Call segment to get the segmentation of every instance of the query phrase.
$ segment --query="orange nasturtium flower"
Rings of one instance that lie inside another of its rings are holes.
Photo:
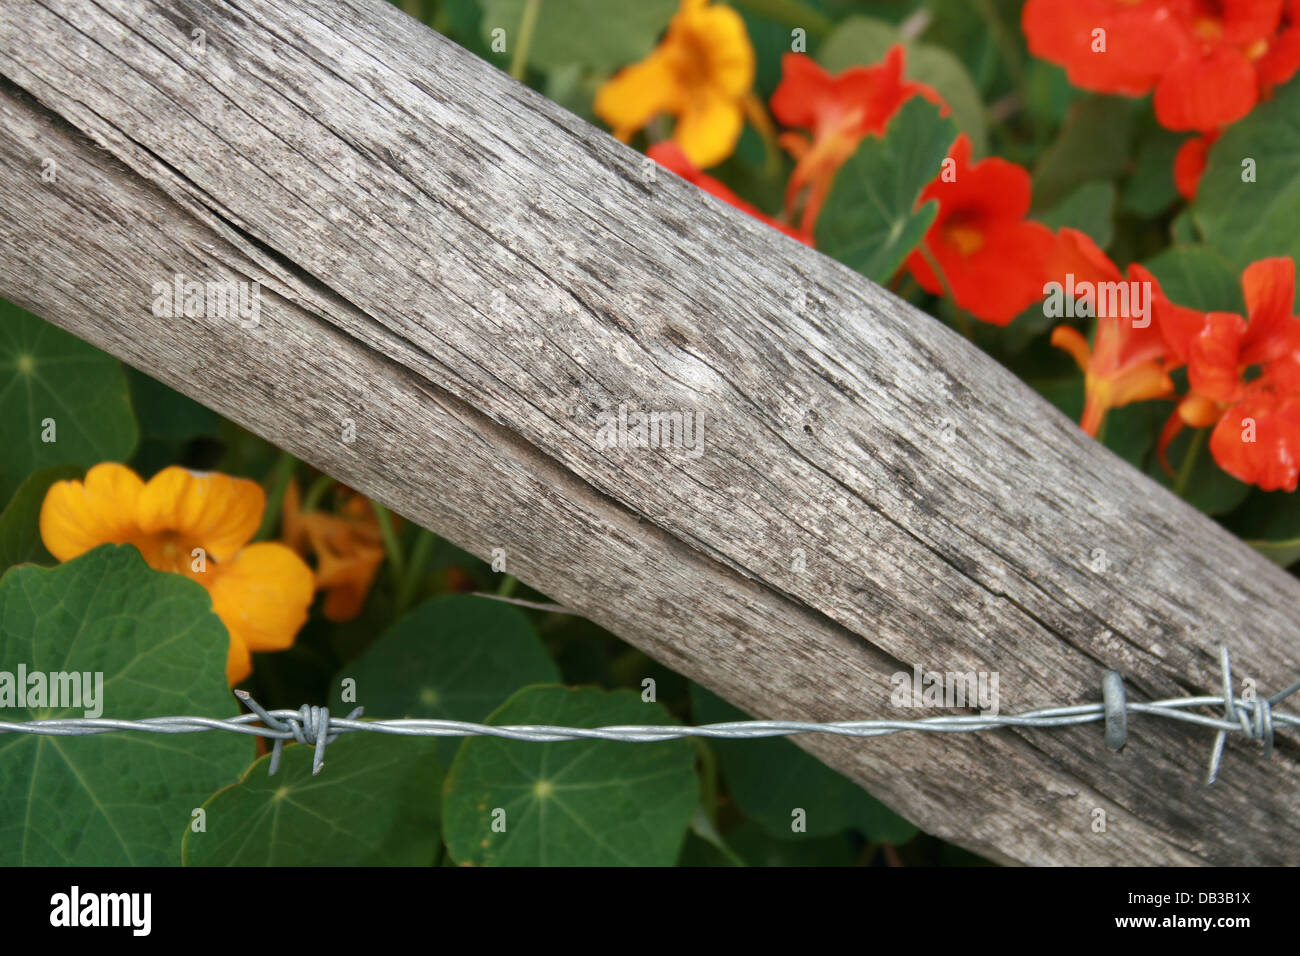
[[[176,466],[165,468],[145,484],[131,469],[116,463],[103,463],[90,468],[83,481],[58,481],[47,492],[40,514],[40,532],[47,550],[61,561],[68,561],[104,543],[133,544],[152,568],[190,577],[208,590],[214,610],[230,634],[226,676],[233,686],[251,673],[251,652],[288,649],[306,618],[313,592],[311,571],[291,549],[274,542],[249,543],[258,528],[265,505],[265,494],[256,482],[215,473],[196,473]]]
[[[902,45],[893,46],[879,65],[852,67],[833,77],[806,54],[786,53],[782,59],[782,79],[769,102],[774,116],[784,125],[810,131],[811,139],[795,131],[782,134],[778,140],[797,161],[787,186],[786,203],[787,217],[794,221],[795,209],[802,200],[801,230],[809,235],[829,194],[837,170],[852,156],[863,138],[869,135],[883,136],[889,122],[905,101],[918,94],[948,110],[936,91],[923,84],[904,80],[904,51]]]
[[[1157,300],[1156,313],[1175,362],[1186,362],[1190,389],[1166,424],[1158,443],[1162,464],[1169,445],[1183,427],[1213,427],[1209,446],[1220,468],[1242,481],[1258,485],[1264,490],[1295,490],[1300,472],[1300,317],[1294,316],[1295,266],[1291,258],[1281,257],[1258,261],[1247,267],[1241,278],[1248,316],[1225,313],[1203,313]]]
[[[303,556],[314,554],[316,560],[315,587],[326,592],[321,611],[327,619],[338,622],[351,620],[359,614],[385,556],[377,517],[368,501],[363,496],[354,494],[343,506],[340,515],[317,511],[302,512],[297,482],[289,482],[282,505],[282,537],[287,545]]]
[[[1172,130],[1209,131],[1241,119],[1277,85],[1290,79],[1300,67],[1300,2],[1296,0],[1030,0],[1023,9],[1022,22],[1029,49],[1034,54],[1064,66],[1071,83],[1092,91],[1139,96],[1154,91],[1155,114],[1161,125]]]
[[[1062,227],[1049,271],[1057,282],[1069,272],[1074,286],[1092,290],[1091,307],[1097,314],[1097,329],[1092,347],[1078,330],[1065,324],[1054,328],[1050,343],[1070,353],[1085,375],[1085,407],[1079,426],[1089,435],[1096,436],[1108,410],[1139,401],[1166,397],[1175,390],[1166,368],[1167,347],[1152,304],[1144,305],[1140,316],[1136,307],[1131,307],[1129,315],[1112,314],[1111,297],[1101,297],[1096,291],[1100,285],[1126,282],[1119,269],[1085,233]],[[1141,283],[1149,281],[1152,301],[1157,297],[1159,287],[1153,276],[1138,264],[1129,266],[1128,281],[1133,289],[1141,289]]]
[[[943,273],[937,276],[920,248],[909,255],[906,265],[916,280],[927,292],[942,296],[945,284],[958,305],[983,321],[1004,326],[1043,295],[1048,255],[1056,241],[1052,231],[1040,223],[1025,219],[1031,205],[1031,183],[1028,171],[1014,163],[994,157],[971,164],[972,143],[966,134],[961,134],[953,145],[944,172],[923,190],[919,203],[937,199],[940,210],[921,244]]]
[[[710,4],[707,0],[683,0],[658,47],[643,60],[620,71],[597,91],[593,111],[612,128],[615,136],[625,141],[659,115],[670,114],[678,119],[672,136],[695,166],[704,168],[719,164],[733,152],[742,132],[747,103],[755,75],[755,55],[741,15],[727,6]]]

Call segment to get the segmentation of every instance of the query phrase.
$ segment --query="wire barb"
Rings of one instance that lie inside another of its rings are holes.
[[[324,754],[326,746],[337,739],[339,733],[331,733],[331,723],[328,709],[304,704],[296,715],[282,719],[268,712],[257,703],[246,690],[235,689],[234,694],[270,728],[283,732],[288,732],[297,743],[314,745],[313,776],[319,774],[324,766]],[[279,768],[285,736],[275,736],[267,776],[273,776]],[[358,706],[348,715],[347,720],[354,721],[363,714],[365,708]]]
[[[1275,711],[1276,705],[1300,690],[1300,680],[1271,697],[1234,698],[1228,648],[1220,647],[1222,693],[1218,696],[1182,697],[1144,703],[1127,701],[1121,675],[1107,670],[1102,681],[1102,702],[1044,708],[1008,715],[944,715],[908,720],[883,719],[829,722],[774,720],[746,720],[695,726],[665,725],[628,725],[587,728],[546,725],[488,725],[474,722],[423,718],[360,720],[364,708],[358,706],[343,718],[333,717],[325,707],[304,705],[298,710],[267,711],[242,689],[234,692],[250,712],[226,719],[189,716],[169,716],[130,720],[111,718],[52,718],[18,722],[0,721],[0,732],[52,736],[80,736],[123,731],[162,733],[191,733],[218,730],[261,737],[273,741],[268,776],[277,773],[286,739],[313,747],[313,776],[323,769],[325,749],[343,733],[362,732],[424,737],[489,737],[532,742],[587,740],[653,742],[692,737],[720,739],[753,739],[811,733],[867,738],[906,732],[959,733],[1005,728],[1050,728],[1104,722],[1106,745],[1117,752],[1127,743],[1129,716],[1137,713],[1211,728],[1216,731],[1206,783],[1211,785],[1217,778],[1228,733],[1239,733],[1262,743],[1266,757],[1273,749],[1275,727],[1300,727],[1300,715]],[[1224,708],[1222,717],[1198,712],[1206,708]]]

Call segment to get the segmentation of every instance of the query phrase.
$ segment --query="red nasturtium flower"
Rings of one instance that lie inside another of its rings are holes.
[[[914,95],[921,95],[947,110],[937,92],[923,84],[904,80],[904,47],[895,44],[880,65],[852,67],[833,77],[806,54],[785,53],[782,79],[770,101],[772,113],[784,126],[810,131],[811,137],[795,132],[785,132],[778,139],[797,162],[788,184],[786,199],[787,216],[792,222],[801,204],[799,227],[810,235],[840,166],[854,153],[864,136],[883,136],[889,122],[904,102]]]
[[[306,618],[313,591],[311,570],[293,551],[281,544],[269,542],[249,543],[259,527],[266,499],[258,483],[215,473],[197,473],[178,467],[167,467],[145,483],[129,468],[112,462],[93,466],[82,481],[60,481],[51,486],[43,502],[39,522],[42,539],[51,555],[66,562],[104,543],[135,545],[151,568],[185,575],[208,590],[214,610],[230,634],[226,676],[233,686],[252,671],[250,651],[284,650],[290,646]]]
[[[1162,461],[1171,441],[1183,427],[1213,427],[1209,446],[1219,466],[1236,478],[1268,490],[1295,490],[1300,472],[1300,318],[1293,315],[1295,268],[1290,257],[1265,259],[1248,266],[1241,278],[1248,316],[1217,312],[1201,313],[1158,300],[1155,311],[1174,363],[1186,363],[1190,389],[1166,424],[1157,447]]]
[[[1242,118],[1277,85],[1291,78],[1300,66],[1300,3],[1295,0],[1030,0],[1023,9],[1022,24],[1031,53],[1064,66],[1071,83],[1093,91],[1138,96],[1154,91],[1155,114],[1160,124],[1171,130],[1211,131]]]
[[[1133,402],[1165,397],[1175,390],[1164,364],[1168,347],[1149,307],[1142,316],[1132,305],[1128,315],[1113,314],[1112,298],[1100,296],[1094,291],[1104,284],[1125,283],[1126,277],[1085,233],[1063,227],[1059,235],[1050,270],[1053,280],[1064,283],[1064,276],[1072,274],[1074,286],[1092,289],[1091,310],[1097,313],[1096,332],[1092,346],[1073,326],[1061,325],[1052,330],[1051,343],[1071,354],[1085,375],[1085,406],[1079,427],[1095,437],[1108,411]],[[1160,286],[1142,266],[1131,264],[1127,278],[1128,283],[1149,282],[1153,300]]]
[[[1277,361],[1271,375],[1246,386],[1239,402],[1223,412],[1210,438],[1210,449],[1220,467],[1241,481],[1256,485],[1266,491],[1280,490],[1295,491],[1300,470],[1300,391],[1296,384],[1300,379],[1300,361],[1290,357]]]
[[[939,212],[922,243],[943,274],[937,276],[920,249],[911,253],[905,264],[922,287],[933,294],[943,294],[945,282],[957,304],[979,319],[1002,326],[1042,296],[1048,268],[1047,259],[1056,239],[1045,225],[1025,219],[1031,203],[1031,179],[1026,169],[998,157],[971,164],[971,140],[964,133],[954,143],[942,174],[924,190],[919,201],[938,200]]]
[[[657,163],[707,192],[772,227],[781,231],[805,244],[812,245],[811,237],[765,214],[755,206],[741,198],[721,181],[703,172],[693,165],[676,141],[668,140],[656,144],[647,150],[647,155]]]

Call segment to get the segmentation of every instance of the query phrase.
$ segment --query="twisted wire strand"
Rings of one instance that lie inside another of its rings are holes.
[[[1215,782],[1228,733],[1240,733],[1264,744],[1265,754],[1271,752],[1276,727],[1300,727],[1300,715],[1275,711],[1274,706],[1300,689],[1300,680],[1272,697],[1233,697],[1228,649],[1222,647],[1220,657],[1224,691],[1222,695],[1173,698],[1150,702],[1127,702],[1119,673],[1108,670],[1103,681],[1103,702],[1041,708],[1010,715],[942,715],[906,720],[876,719],[824,722],[789,720],[745,720],[693,726],[671,725],[616,725],[588,728],[547,725],[489,725],[477,722],[423,718],[361,720],[360,706],[344,717],[331,717],[327,708],[305,705],[298,710],[266,711],[244,691],[235,692],[252,712],[225,719],[193,716],[168,716],[138,719],[96,718],[54,718],[26,721],[0,721],[0,732],[48,736],[80,736],[127,731],[170,734],[222,731],[261,737],[274,741],[268,774],[276,773],[286,739],[314,747],[313,775],[323,769],[325,748],[342,734],[358,732],[424,737],[489,737],[543,743],[577,740],[597,740],[640,743],[695,737],[718,739],[755,739],[813,733],[868,738],[908,732],[961,733],[1013,727],[1048,728],[1105,722],[1107,745],[1118,751],[1127,741],[1128,715],[1145,715],[1217,730],[1206,784]],[[1205,707],[1223,708],[1223,716],[1194,712]]]

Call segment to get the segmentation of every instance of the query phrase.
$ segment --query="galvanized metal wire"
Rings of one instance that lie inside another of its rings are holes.
[[[1145,703],[1127,701],[1121,674],[1107,670],[1102,681],[1103,702],[1042,708],[1011,715],[943,715],[907,720],[874,719],[826,722],[782,720],[746,720],[694,726],[668,725],[620,725],[590,728],[544,725],[491,725],[466,721],[420,718],[361,720],[361,706],[344,717],[332,717],[327,708],[305,705],[298,710],[266,711],[244,691],[235,692],[252,712],[225,719],[190,716],[168,716],[130,720],[111,718],[52,718],[20,722],[0,721],[0,732],[53,736],[79,736],[128,731],[169,734],[223,731],[261,737],[274,741],[268,774],[277,772],[285,740],[314,747],[313,775],[322,771],[326,747],[344,733],[361,732],[423,737],[491,737],[541,743],[578,740],[597,740],[640,743],[695,737],[719,739],[754,739],[812,733],[868,738],[908,732],[958,733],[1010,728],[1052,728],[1104,722],[1106,744],[1116,752],[1126,744],[1130,714],[1155,717],[1216,729],[1206,784],[1215,782],[1228,734],[1238,734],[1263,743],[1266,756],[1273,749],[1274,731],[1277,726],[1300,727],[1300,715],[1278,712],[1273,707],[1300,689],[1300,680],[1271,697],[1235,698],[1227,647],[1220,648],[1222,695],[1173,698]],[[1207,708],[1223,708],[1223,717],[1195,711]]]

